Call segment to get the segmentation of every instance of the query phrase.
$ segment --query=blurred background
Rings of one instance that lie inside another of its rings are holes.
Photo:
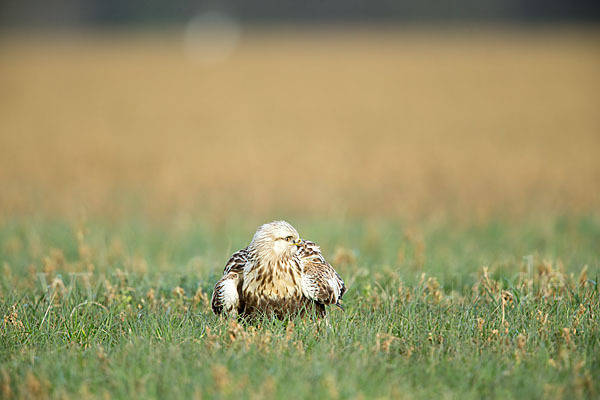
[[[458,0],[450,2],[416,1],[210,1],[4,0],[0,5],[0,218],[24,215],[69,217],[84,213],[105,218],[140,217],[154,219],[197,217],[216,221],[242,215],[264,220],[294,216],[475,219],[591,213],[600,207],[600,7],[597,1]]]

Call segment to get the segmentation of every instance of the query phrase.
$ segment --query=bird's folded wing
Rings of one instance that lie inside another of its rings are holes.
[[[224,312],[228,314],[237,311],[240,301],[238,289],[238,285],[241,279],[240,274],[234,272],[230,272],[222,277],[216,284],[211,299],[211,304],[213,312],[218,315]]]
[[[224,269],[224,276],[231,272],[236,272],[241,274],[249,258],[249,254],[247,248],[245,248],[236,252],[231,256],[226,265]]]
[[[240,304],[240,298],[239,289],[241,285],[243,277],[243,270],[245,265],[248,260],[248,254],[247,249],[242,249],[231,256],[225,267],[223,276],[215,285],[211,300],[212,309],[215,314],[236,312]]]
[[[335,304],[339,305],[339,301],[346,290],[343,280],[335,270],[323,257],[318,246],[312,242],[304,241],[300,249],[299,256],[301,261],[302,273],[301,283],[303,295],[308,298],[322,304]]]

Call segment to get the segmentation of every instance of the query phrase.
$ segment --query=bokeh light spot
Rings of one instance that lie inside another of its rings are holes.
[[[218,11],[207,11],[197,15],[187,23],[184,38],[184,47],[187,56],[194,61],[203,64],[216,64],[225,61],[234,53],[238,46],[241,36],[241,24],[228,14]]]

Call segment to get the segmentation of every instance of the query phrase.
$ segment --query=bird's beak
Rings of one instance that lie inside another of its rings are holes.
[[[293,244],[297,246],[300,246],[302,242],[302,240],[300,239],[296,239],[298,240],[294,240]]]

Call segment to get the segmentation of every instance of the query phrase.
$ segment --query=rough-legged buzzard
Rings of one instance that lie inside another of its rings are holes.
[[[333,304],[341,307],[340,300],[346,290],[343,280],[330,264],[322,256],[319,246],[312,242],[300,239],[298,232],[286,221],[275,221],[259,227],[248,247],[234,253],[226,264],[222,278],[216,283],[211,302],[215,314],[229,314],[247,316],[259,314],[272,315],[282,318],[288,315],[314,310],[321,316],[326,315],[325,306]]]

